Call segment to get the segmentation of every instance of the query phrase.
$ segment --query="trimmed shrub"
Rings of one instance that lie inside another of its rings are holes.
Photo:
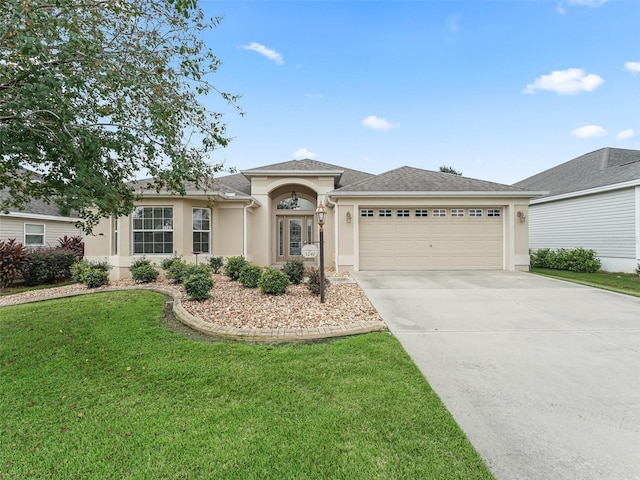
[[[71,267],[77,260],[77,255],[74,251],[58,248],[42,248],[29,251],[26,255],[22,268],[22,275],[26,286],[32,286],[45,284],[71,278]]]
[[[84,276],[91,267],[88,261],[82,260],[74,263],[71,268],[71,277],[75,282],[80,283],[84,283]]]
[[[211,267],[205,264],[186,264],[184,268],[183,280],[189,276],[196,274],[202,274],[210,276],[212,272]]]
[[[238,280],[243,267],[248,263],[246,259],[242,256],[228,257],[227,261],[224,267],[224,274],[232,280],[236,281]]]
[[[204,300],[210,298],[212,289],[214,285],[214,281],[209,273],[205,273],[202,271],[197,271],[189,275],[188,275],[184,282],[184,287],[186,292],[189,297],[195,300]]]
[[[218,274],[222,268],[224,264],[224,258],[221,256],[214,256],[209,258],[209,264],[213,270],[214,274]]]
[[[160,263],[160,267],[165,271],[169,269],[174,261],[179,259],[180,261],[181,257],[173,256],[169,258],[162,259]]]
[[[321,293],[320,288],[321,283],[320,278],[320,270],[317,268],[311,268],[306,271],[306,275],[308,279],[307,282],[307,287],[313,294],[318,295]],[[324,282],[325,284],[325,293],[328,286],[329,286],[329,282],[325,276]]]
[[[109,272],[97,267],[90,267],[85,273],[83,277],[85,285],[89,288],[96,288],[109,283]]]
[[[183,282],[185,274],[185,271],[187,267],[187,263],[179,257],[173,257],[169,259],[162,262],[162,268],[165,269],[165,275],[167,279],[174,283],[178,284]]]
[[[530,263],[533,268],[543,268],[563,270],[586,273],[593,273],[599,271],[601,267],[601,263],[600,259],[596,257],[596,251],[589,249],[585,249],[580,247],[573,249],[561,249],[553,250],[546,248],[530,252]]]
[[[284,293],[290,282],[286,275],[281,270],[268,267],[262,274],[258,283],[261,292],[266,294],[275,295],[280,295]]]
[[[258,283],[260,279],[262,274],[262,269],[258,266],[247,263],[242,269],[240,273],[238,281],[245,287],[254,288],[258,288]]]
[[[295,285],[299,285],[302,281],[305,269],[304,262],[300,260],[288,260],[284,265],[282,269],[283,273],[287,276],[290,282]]]
[[[159,275],[158,271],[144,255],[143,256],[135,260],[129,268],[132,274],[132,277],[136,282],[145,283],[155,282]]]
[[[10,286],[19,272],[20,272],[25,258],[25,251],[23,245],[14,238],[6,241],[0,240],[0,288],[6,288]]]

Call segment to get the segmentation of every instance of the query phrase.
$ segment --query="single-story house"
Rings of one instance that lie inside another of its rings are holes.
[[[77,226],[83,221],[78,217],[61,215],[58,208],[55,204],[49,204],[41,200],[32,200],[21,210],[11,210],[7,213],[0,211],[0,240],[6,240],[14,238],[26,247],[58,246],[58,240],[65,236],[69,237],[78,235],[83,236],[83,230]],[[7,192],[0,191],[0,202]]]
[[[213,193],[188,188],[185,196],[145,190],[133,213],[126,218],[106,219],[95,228],[93,236],[86,238],[86,259],[107,260],[113,265],[112,278],[129,277],[128,267],[135,258],[144,255],[156,262],[175,253],[190,262],[205,261],[211,256],[243,256],[259,266],[280,265],[291,259],[301,259],[312,265],[318,265],[318,257],[308,258],[302,255],[303,246],[319,243],[319,228],[315,212],[320,201],[328,208],[324,230],[326,267],[342,271],[414,269],[484,269],[525,270],[529,267],[527,219],[529,200],[540,193],[516,187],[439,172],[403,167],[376,175],[305,158],[259,167],[218,178]]]
[[[529,211],[529,241],[531,249],[549,248],[553,249],[581,247],[594,250],[602,262],[602,269],[609,271],[634,272],[640,259],[640,151],[614,148],[604,148],[586,154],[516,183],[514,187],[548,191],[545,195],[531,200]]]

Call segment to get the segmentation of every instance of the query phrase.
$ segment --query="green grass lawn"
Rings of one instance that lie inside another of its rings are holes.
[[[537,274],[554,277],[572,282],[634,296],[640,296],[640,279],[637,274],[603,272],[591,273],[580,273],[561,270],[534,268],[530,272]]]
[[[196,342],[163,327],[163,297],[151,291],[108,292],[0,309],[0,478],[183,479],[493,479],[488,469],[394,336],[383,332],[312,344],[276,346]]]

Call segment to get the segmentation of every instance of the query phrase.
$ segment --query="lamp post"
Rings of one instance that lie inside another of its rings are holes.
[[[320,302],[323,303],[325,302],[325,286],[324,263],[324,233],[323,228],[325,223],[326,209],[322,201],[320,202],[315,212],[317,217],[317,220],[319,228],[320,266]]]

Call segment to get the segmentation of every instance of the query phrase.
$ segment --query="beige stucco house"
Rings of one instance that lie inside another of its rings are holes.
[[[89,260],[107,260],[113,265],[112,278],[129,277],[128,267],[135,258],[144,254],[155,262],[177,253],[190,262],[205,261],[211,256],[243,256],[260,266],[279,265],[290,259],[301,259],[313,266],[319,259],[302,257],[302,246],[318,242],[319,229],[314,211],[321,201],[328,209],[324,229],[326,266],[341,271],[416,269],[485,269],[516,270],[529,269],[527,216],[529,200],[540,193],[506,185],[409,167],[404,167],[375,175],[305,158],[251,169],[217,179],[215,192],[190,190],[182,197],[164,193],[146,192],[130,217],[103,220],[86,241],[86,255]]]

